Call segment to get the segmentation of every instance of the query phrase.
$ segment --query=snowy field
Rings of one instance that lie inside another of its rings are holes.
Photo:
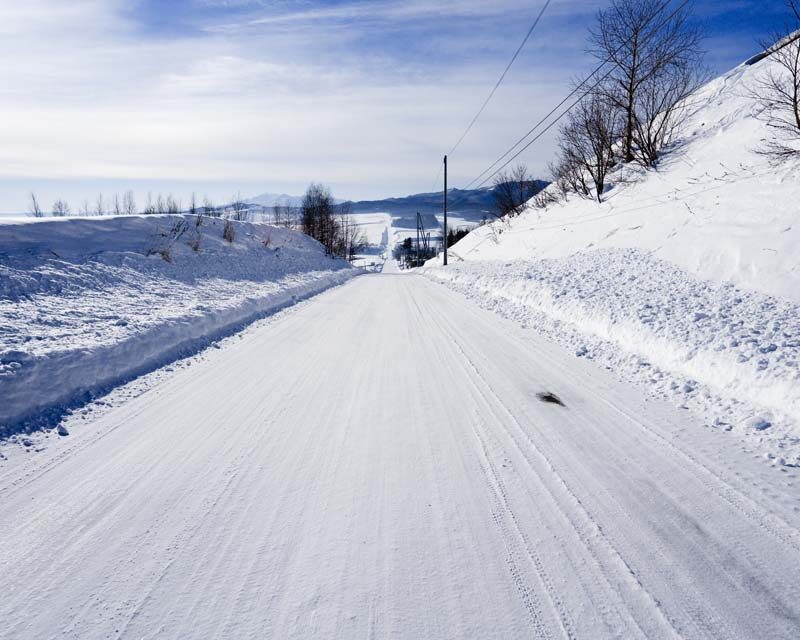
[[[138,217],[5,220],[0,223],[0,396],[0,436],[40,423],[51,424],[67,409],[117,384],[191,352],[261,316],[348,279],[357,272],[346,263],[326,257],[318,243],[299,233],[257,224],[234,222],[234,242],[223,240],[223,220],[188,216],[146,216]]]
[[[768,60],[752,66],[743,65],[707,85],[692,102],[691,115],[657,170],[644,172],[628,168],[614,174],[602,205],[575,196],[543,209],[532,207],[517,218],[481,227],[453,247],[450,269],[442,270],[433,260],[425,271],[429,278],[457,289],[480,304],[543,332],[579,357],[593,359],[624,380],[697,413],[699,423],[721,431],[728,431],[757,444],[773,464],[800,464],[800,170],[797,160],[774,166],[755,150],[771,132],[759,117],[762,109],[747,92],[774,64]]]

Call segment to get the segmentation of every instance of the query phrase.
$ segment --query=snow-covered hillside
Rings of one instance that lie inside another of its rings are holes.
[[[357,272],[345,262],[328,258],[319,244],[303,234],[258,224],[232,222],[233,242],[223,239],[224,220],[190,216],[142,216],[134,217],[0,221],[0,436],[18,430],[33,421],[49,424],[67,408],[111,386],[207,345],[247,322],[348,279]]]
[[[646,172],[627,167],[614,175],[602,205],[576,196],[543,209],[531,207],[518,218],[481,227],[453,247],[448,270],[431,265],[425,275],[464,292],[486,306],[538,328],[584,357],[591,358],[626,378],[699,413],[711,427],[733,431],[763,444],[768,455],[800,462],[800,161],[790,161],[774,167],[757,149],[772,132],[761,117],[762,108],[750,91],[774,63],[768,59],[750,65],[744,64],[708,84],[692,100],[690,114],[656,170]]]

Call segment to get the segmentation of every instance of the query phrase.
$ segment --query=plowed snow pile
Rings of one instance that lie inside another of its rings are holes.
[[[326,257],[320,244],[302,234],[265,225],[233,222],[234,242],[223,240],[224,220],[190,216],[145,216],[85,219],[5,220],[0,223],[0,437],[39,423],[50,424],[69,407],[130,378],[192,352],[252,320],[341,282],[358,273],[345,262]]]
[[[757,151],[763,139],[774,134],[761,117],[762,109],[749,90],[774,62],[768,59],[752,65],[742,65],[707,85],[693,100],[692,112],[656,170],[640,171],[628,167],[617,173],[602,205],[575,196],[544,209],[531,207],[519,217],[480,228],[453,247],[451,265],[446,270],[432,264],[424,270],[427,276],[463,292],[485,306],[519,320],[570,348],[577,357],[591,358],[625,378],[696,412],[707,426],[737,433],[758,445],[777,464],[800,464],[800,161],[794,160],[775,166]]]

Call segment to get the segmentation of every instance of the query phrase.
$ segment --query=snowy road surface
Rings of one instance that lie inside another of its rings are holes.
[[[689,414],[646,400],[598,370],[422,277],[388,273],[364,276],[245,332],[241,338],[173,376],[48,448],[39,463],[0,464],[0,638],[674,638],[800,638],[800,482],[796,468],[772,468],[723,434],[693,425]],[[566,406],[540,401],[543,391],[557,394]]]

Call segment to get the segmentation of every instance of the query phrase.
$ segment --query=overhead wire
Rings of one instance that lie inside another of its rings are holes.
[[[547,114],[542,118],[495,161],[464,187],[469,188],[481,181],[475,188],[479,188],[484,185],[518,157],[538,140],[562,119],[587,95],[604,81],[614,69],[613,67],[586,91],[542,131],[530,141],[526,145],[489,175],[483,179],[481,178],[495,167],[517,148],[578,92],[610,62],[612,62],[613,56],[620,52],[625,46],[624,42],[604,60],[580,83]],[[692,0],[683,0],[668,17],[663,20],[652,31],[656,31],[675,17]]]
[[[546,0],[540,11],[517,49],[487,97],[460,137],[447,154],[449,156],[454,153],[469,133],[486,108],[505,78],[514,63],[532,35],[552,1],[553,0]]]
[[[530,39],[550,5],[553,0],[546,0],[523,39],[486,98],[459,138],[447,154],[448,156],[452,156],[473,128],[503,82],[511,68]],[[431,189],[432,193],[435,190],[442,173],[442,167],[441,164]]]

